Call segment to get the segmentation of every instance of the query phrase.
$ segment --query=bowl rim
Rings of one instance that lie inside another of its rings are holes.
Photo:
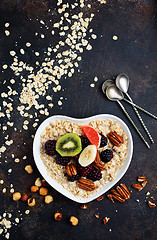
[[[52,187],[63,195],[72,200],[79,203],[86,203],[92,201],[109,190],[111,188],[123,177],[127,170],[131,162],[132,157],[133,153],[133,141],[131,133],[127,125],[118,117],[114,115],[108,114],[97,114],[99,115],[94,115],[90,117],[84,118],[75,118],[67,116],[61,115],[54,115],[49,117],[42,122],[36,131],[33,143],[33,155],[35,163],[40,173],[43,177],[49,184]],[[58,183],[50,177],[50,176],[47,172],[46,167],[43,162],[40,156],[40,136],[43,130],[49,125],[51,121],[60,120],[68,120],[74,122],[88,124],[90,121],[95,120],[105,120],[107,119],[117,121],[121,126],[124,130],[128,136],[128,152],[127,157],[122,167],[118,172],[114,180],[110,182],[107,182],[98,192],[94,193],[91,197],[87,198],[80,198],[72,194],[61,186],[62,185]]]

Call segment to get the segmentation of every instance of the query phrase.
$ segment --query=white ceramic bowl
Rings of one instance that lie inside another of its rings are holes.
[[[96,115],[88,118],[78,119],[60,115],[55,115],[46,119],[39,127],[35,135],[34,141],[33,144],[33,153],[35,162],[37,167],[39,171],[43,177],[52,187],[65,196],[72,200],[76,202],[82,203],[86,203],[91,201],[95,199],[106,192],[116,184],[123,176],[127,170],[131,161],[133,152],[133,143],[132,136],[129,129],[125,123],[119,118],[113,115],[107,114],[99,114],[101,115]],[[101,190],[95,193],[95,194],[88,198],[81,198],[73,195],[65,189],[48,175],[46,168],[40,156],[40,136],[43,130],[49,125],[51,121],[58,120],[68,120],[75,123],[79,123],[88,124],[90,121],[95,120],[99,120],[97,119],[104,120],[108,119],[112,120],[116,120],[121,126],[124,130],[128,136],[128,152],[127,157],[124,164],[121,169],[116,176],[115,180],[111,182],[106,183],[101,189]]]

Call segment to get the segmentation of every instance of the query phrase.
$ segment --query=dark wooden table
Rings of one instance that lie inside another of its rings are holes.
[[[34,184],[34,180],[40,175],[35,165],[32,154],[32,140],[31,135],[35,134],[36,129],[32,125],[35,119],[31,119],[28,131],[22,129],[24,119],[15,108],[19,105],[19,95],[12,96],[14,108],[11,118],[15,125],[4,132],[1,128],[0,141],[0,148],[5,141],[4,137],[8,134],[14,141],[0,157],[0,179],[4,179],[4,184],[0,184],[0,216],[6,211],[12,212],[13,218],[19,217],[19,209],[23,217],[18,225],[10,228],[10,239],[18,240],[28,240],[41,239],[46,240],[67,239],[77,240],[81,239],[90,240],[108,239],[113,240],[140,240],[145,239],[153,240],[157,239],[156,208],[148,208],[147,201],[152,196],[156,199],[156,169],[157,127],[156,120],[142,113],[141,114],[155,141],[151,149],[147,149],[117,104],[106,99],[101,90],[101,86],[104,80],[112,78],[124,71],[130,78],[129,92],[135,102],[151,112],[157,114],[157,21],[157,2],[152,0],[135,0],[125,1],[119,0],[117,1],[107,1],[106,5],[101,4],[97,1],[89,1],[93,7],[81,9],[88,16],[90,12],[96,14],[89,26],[97,36],[96,40],[89,40],[94,49],[81,53],[82,59],[79,66],[79,71],[75,71],[74,75],[70,78],[63,76],[60,81],[63,89],[59,93],[54,93],[48,90],[48,94],[53,96],[54,107],[50,110],[50,115],[61,114],[81,118],[103,113],[113,114],[121,118],[129,127],[132,133],[134,142],[134,152],[131,164],[125,175],[117,184],[125,183],[132,192],[130,200],[123,204],[117,203],[112,204],[106,197],[106,192],[102,201],[94,201],[88,204],[88,209],[84,210],[80,209],[80,204],[73,202],[50,187],[49,192],[54,198],[53,203],[46,205],[42,196],[34,193],[37,203],[34,208],[29,208],[26,203],[13,201],[10,191],[10,184],[14,185],[15,191],[30,193],[30,186]],[[7,85],[11,85],[9,81],[15,77],[9,66],[5,71],[2,67],[5,63],[10,66],[12,59],[8,51],[24,48],[26,42],[33,43],[26,55],[20,55],[20,60],[32,64],[37,60],[33,53],[30,49],[35,49],[41,53],[39,60],[43,61],[46,48],[50,45],[54,46],[60,38],[57,34],[51,35],[52,26],[58,19],[56,1],[48,0],[24,0],[0,0],[0,86],[1,92],[8,92]],[[146,176],[148,182],[145,188],[140,192],[132,189],[131,185],[136,182],[138,176]],[[132,109],[129,105],[124,103],[128,111],[146,138],[147,137]],[[72,214],[80,220],[78,226],[72,227],[69,222],[69,218]],[[55,211],[61,211],[63,215],[63,220],[57,223],[53,218]],[[25,164],[32,164],[35,173],[28,175],[24,170]],[[13,86],[18,93],[21,88],[20,75]],[[14,154],[20,159],[20,163],[15,163],[10,154]],[[89,87],[95,77],[99,77],[94,88]],[[102,221],[105,216],[110,217],[110,221],[105,226]],[[45,35],[44,39],[34,35],[36,31]],[[47,117],[39,113],[39,124]],[[63,96],[63,106],[58,106],[57,101]],[[50,27],[47,29],[38,22],[42,20]],[[2,126],[9,120],[5,118],[0,118]],[[7,37],[3,31],[9,30],[11,34]],[[24,213],[26,209],[31,209],[29,216]],[[3,25],[7,22],[11,25],[7,28]],[[1,192],[5,186],[7,190],[5,194]],[[97,212],[100,216],[99,220],[94,216]],[[118,36],[118,40],[113,40],[113,35]],[[24,155],[28,156],[26,160],[21,160]],[[151,193],[146,200],[146,192]],[[34,107],[29,111],[35,112]],[[11,167],[12,173],[7,172]],[[1,97],[1,104],[5,99]],[[8,84],[3,84],[5,79]],[[78,11],[77,7],[73,12]],[[1,234],[0,239],[4,239]]]

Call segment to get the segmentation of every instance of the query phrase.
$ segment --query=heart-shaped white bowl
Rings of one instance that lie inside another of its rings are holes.
[[[55,115],[46,119],[39,127],[35,135],[34,141],[33,144],[33,153],[35,162],[37,167],[39,171],[43,177],[52,187],[65,196],[70,199],[76,202],[82,203],[86,203],[91,201],[95,199],[106,192],[116,184],[123,176],[127,170],[131,161],[133,152],[133,142],[131,133],[129,129],[125,123],[119,118],[113,115],[107,114],[99,114],[101,115],[96,115],[88,118],[78,119],[60,115]],[[68,120],[75,123],[82,123],[87,124],[91,121],[96,120],[105,120],[108,119],[113,120],[118,122],[124,130],[125,132],[128,136],[128,152],[127,157],[124,163],[124,164],[116,176],[115,180],[111,182],[106,183],[98,192],[94,193],[91,197],[85,198],[78,197],[73,195],[54,180],[48,175],[46,168],[40,156],[40,137],[43,130],[49,125],[51,121],[60,120]]]

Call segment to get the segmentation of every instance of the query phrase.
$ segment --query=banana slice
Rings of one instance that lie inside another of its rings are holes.
[[[93,163],[96,157],[97,151],[97,149],[95,145],[88,145],[81,153],[78,160],[79,164],[83,167],[85,167],[92,163],[92,161]]]

